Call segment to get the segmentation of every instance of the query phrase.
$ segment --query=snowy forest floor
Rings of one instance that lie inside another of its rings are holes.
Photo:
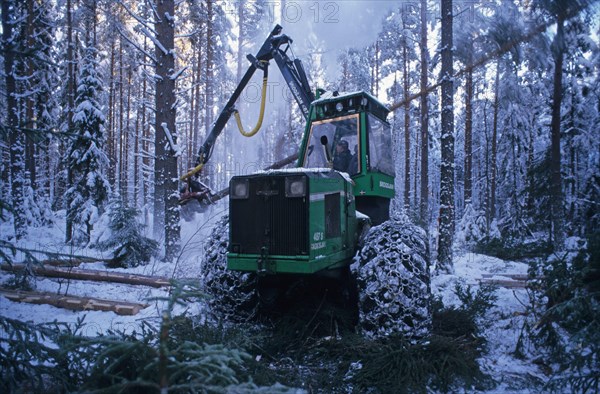
[[[479,321],[484,346],[477,358],[479,369],[487,376],[485,385],[452,386],[446,389],[474,392],[504,393],[509,392],[540,392],[550,377],[551,369],[527,338],[525,327],[535,325],[529,291],[523,286],[498,286],[493,290],[497,300]],[[35,290],[40,291],[147,303],[151,305],[134,316],[121,316],[111,312],[89,311],[71,311],[50,306],[13,302],[0,296],[0,315],[5,318],[34,323],[62,322],[73,325],[84,318],[83,335],[94,337],[112,331],[132,333],[147,323],[154,327],[160,327],[162,311],[167,307],[165,298],[169,296],[169,289],[39,277],[35,281]],[[306,347],[301,351],[295,346],[288,347],[289,355],[282,351],[274,353],[258,345],[250,351],[255,361],[254,371],[279,370],[275,377],[279,383],[313,392],[363,392],[348,382],[354,371],[364,368],[359,350],[355,354],[344,352],[344,358],[352,361],[342,376],[330,371],[340,367],[330,364],[336,357],[321,357],[324,349],[334,349],[336,341],[343,341],[347,332],[341,331],[336,327],[335,331],[320,338],[316,335],[295,344]],[[485,255],[470,253],[457,254],[454,262],[455,272],[451,275],[437,275],[432,278],[432,290],[434,297],[441,300],[446,308],[461,307],[460,289],[476,292],[480,287],[482,279],[508,281],[507,275],[527,276],[528,263],[507,261]],[[179,279],[191,279],[200,277],[204,244],[213,224],[224,212],[223,207],[217,207],[205,215],[197,215],[195,221],[182,223],[182,253],[176,262],[167,264],[154,260],[148,265],[129,269],[115,269],[119,271]],[[17,245],[31,249],[105,258],[109,257],[94,249],[75,249],[64,246],[64,218],[50,228],[31,228],[27,239]],[[195,322],[207,323],[207,306],[200,301],[174,306],[173,315],[191,316]],[[277,338],[276,326],[257,328],[263,338]],[[0,232],[4,240],[12,232],[9,223],[0,223]],[[4,286],[14,274],[0,271],[0,286]],[[105,269],[103,262],[85,263],[85,268]],[[292,377],[284,382],[286,368]],[[262,378],[254,377],[254,382],[260,382]],[[330,381],[341,378],[345,381]],[[14,262],[19,261],[18,253]]]

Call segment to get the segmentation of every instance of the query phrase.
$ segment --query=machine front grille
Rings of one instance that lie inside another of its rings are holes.
[[[261,254],[264,248],[269,255],[282,255],[286,256],[303,255],[308,255],[308,206],[305,198],[288,198],[285,194],[285,176],[266,175],[249,177],[249,195],[247,199],[230,199],[230,251],[245,254]]]

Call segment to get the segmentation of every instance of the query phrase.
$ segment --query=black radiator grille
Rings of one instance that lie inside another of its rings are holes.
[[[308,207],[305,198],[289,198],[285,196],[285,176],[264,175],[266,176],[249,177],[249,199],[230,199],[230,224],[231,234],[230,251],[248,254],[260,254],[262,248],[266,246],[268,255],[308,255]]]

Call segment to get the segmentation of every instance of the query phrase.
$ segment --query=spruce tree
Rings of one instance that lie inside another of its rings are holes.
[[[142,227],[136,219],[141,212],[135,208],[127,207],[121,199],[115,199],[111,205],[108,214],[110,218],[109,228],[110,234],[107,239],[100,242],[97,245],[100,249],[114,251],[112,259],[108,265],[112,267],[121,267],[125,268],[134,267],[147,264],[158,252],[158,243],[155,241],[144,236],[140,231]]]
[[[110,191],[110,187],[104,173],[108,160],[103,150],[105,138],[103,125],[105,120],[98,98],[102,88],[102,84],[98,71],[98,64],[96,58],[97,51],[92,45],[88,45],[85,49],[78,80],[76,103],[73,119],[74,131],[75,135],[69,146],[66,164],[72,180],[67,191],[67,230],[72,225],[72,232],[66,231],[67,242],[73,241],[85,243],[89,242],[94,218],[100,213]]]

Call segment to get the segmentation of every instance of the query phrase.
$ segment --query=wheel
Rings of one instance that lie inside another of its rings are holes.
[[[257,276],[253,273],[246,273],[227,270],[226,256],[229,239],[229,229],[228,216],[224,215],[214,227],[206,246],[206,255],[203,266],[201,280],[209,297],[207,302],[212,312],[220,318],[233,321],[242,321],[250,319],[256,312],[258,303],[257,286]]]
[[[430,285],[428,244],[424,230],[407,221],[389,220],[369,230],[351,268],[356,278],[358,290],[359,327],[366,337],[379,338],[395,334],[400,334],[411,340],[426,337],[431,328]]]

